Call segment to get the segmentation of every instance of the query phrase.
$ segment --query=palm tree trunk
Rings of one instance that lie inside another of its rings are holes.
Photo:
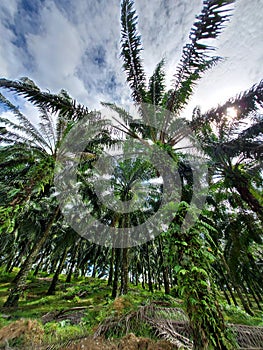
[[[129,266],[128,257],[129,249],[127,248],[123,248],[122,251],[122,264],[121,275],[121,279],[120,294],[123,295],[127,294],[128,292],[128,274]]]
[[[206,256],[203,253],[203,243],[200,239],[200,231],[197,227],[184,232],[178,229],[182,222],[182,213],[184,218],[187,209],[184,205],[181,211],[179,211],[174,219],[174,223],[176,223],[175,229],[173,233],[173,238],[176,245],[177,253],[177,263],[180,267],[178,278],[179,293],[184,300],[186,309],[188,315],[193,336],[194,350],[204,350],[212,348],[220,350],[229,350],[232,342],[228,337],[226,330],[226,326],[222,312],[216,296],[215,288]],[[196,250],[200,254],[195,254]]]
[[[79,245],[79,244],[80,239],[76,244],[73,250],[72,256],[71,258],[70,267],[67,273],[67,277],[65,282],[68,283],[72,282],[71,281],[73,270],[76,263],[76,258]]]
[[[258,299],[256,295],[252,285],[251,285],[250,281],[246,281],[247,286],[254,300],[257,305],[258,309],[262,311],[262,308]]]
[[[223,255],[221,255],[222,261],[227,271],[233,285],[243,306],[245,310],[248,314],[252,316],[254,315],[252,311],[249,306],[245,300],[237,282],[236,281],[235,277],[231,271]]]
[[[235,306],[238,307],[238,304],[235,297],[231,287],[225,274],[222,267],[220,266],[219,265],[220,270],[226,284],[227,289],[229,292],[233,301]]]
[[[146,255],[147,269],[148,285],[149,291],[153,293],[153,289],[152,276],[151,270],[150,259],[148,243],[147,241],[146,246]]]
[[[158,237],[159,248],[160,260],[161,270],[162,268],[163,279],[165,291],[165,294],[170,294],[170,285],[169,281],[168,266],[165,266],[164,261],[163,249],[162,242],[160,237]]]
[[[101,248],[102,247],[98,246],[96,247],[96,251],[93,264],[92,278],[95,278],[97,273],[97,263],[99,256],[101,252]]]
[[[114,277],[112,291],[112,297],[116,299],[118,287],[119,269],[120,262],[121,256],[121,249],[119,248],[115,248],[115,260],[114,273]]]
[[[11,270],[10,273],[11,273],[14,267],[18,267],[22,265],[23,267],[22,259],[23,261],[24,254],[25,256],[28,250],[28,245],[30,244],[26,244],[23,248],[21,252],[20,250],[19,253],[14,260],[13,264],[10,270]],[[13,280],[13,281],[11,282],[16,283],[17,279],[19,278],[21,269],[20,270]]]
[[[243,200],[249,205],[252,210],[253,211],[258,215],[259,219],[263,221],[263,208],[259,202],[253,195],[249,190],[249,185],[247,180],[242,178],[243,179],[238,179],[234,182],[234,186],[240,195]]]
[[[3,306],[7,308],[10,307],[17,307],[19,299],[25,288],[27,276],[32,267],[32,265],[38,253],[47,239],[50,233],[53,224],[58,215],[59,211],[59,206],[57,206],[50,220],[47,225],[45,230],[42,236],[34,245],[30,253],[23,264],[20,271],[19,276],[6,301]]]
[[[145,289],[145,278],[146,280],[145,273],[145,268],[146,267],[142,266],[142,281],[141,285],[142,283],[142,288]]]
[[[111,250],[111,255],[110,262],[109,271],[108,282],[108,286],[111,286],[112,284],[113,277],[114,263],[114,255],[115,251],[113,247]]]
[[[11,273],[13,269],[12,262],[13,264],[14,257],[12,254],[11,256],[8,260],[5,267],[5,271],[9,273]],[[11,268],[12,266],[12,270]]]
[[[38,263],[33,274],[33,276],[37,276],[38,273],[41,266],[46,255],[46,249],[42,254],[39,260],[38,259]]]
[[[65,247],[64,251],[59,264],[54,275],[50,286],[46,294],[49,295],[54,295],[55,293],[55,289],[58,282],[59,276],[63,268],[67,255],[67,254],[69,247]]]

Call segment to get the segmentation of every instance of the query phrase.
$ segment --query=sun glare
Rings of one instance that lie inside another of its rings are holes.
[[[237,109],[234,107],[228,107],[227,110],[227,115],[228,119],[235,119],[237,116]]]

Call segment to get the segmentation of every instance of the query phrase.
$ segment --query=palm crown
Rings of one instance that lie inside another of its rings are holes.
[[[211,55],[216,49],[210,44],[221,32],[230,17],[234,0],[203,0],[203,11],[196,19],[189,36],[189,43],[184,46],[182,56],[174,76],[173,88],[165,92],[164,76],[164,60],[160,60],[147,84],[141,56],[142,42],[137,29],[137,18],[133,0],[121,0],[121,55],[127,82],[131,89],[131,95],[140,112],[140,119],[136,119],[123,109],[113,104],[104,104],[118,113],[120,121],[115,127],[131,137],[144,142],[153,143],[165,150],[177,162],[183,189],[179,210],[169,228],[159,241],[160,251],[164,243],[169,253],[167,259],[176,255],[176,262],[172,259],[178,282],[178,289],[185,303],[193,332],[195,349],[203,349],[210,345],[222,349],[231,348],[220,308],[214,298],[216,293],[211,274],[211,265],[215,258],[207,249],[208,241],[213,247],[215,253],[222,258],[220,267],[224,273],[228,274],[244,305],[246,305],[236,279],[233,276],[233,259],[224,259],[219,242],[213,235],[228,220],[226,198],[228,191],[232,191],[232,204],[242,207],[242,222],[247,222],[249,217],[262,220],[262,197],[260,193],[262,185],[262,174],[260,167],[262,156],[262,118],[260,114],[263,98],[262,82],[224,104],[203,114],[198,107],[193,112],[192,119],[187,121],[180,119],[180,115],[193,93],[195,85],[205,72],[219,62],[222,58]],[[34,196],[38,198],[41,193],[49,193],[52,186],[54,163],[61,142],[75,123],[85,116],[94,116],[86,108],[70,98],[64,90],[58,96],[40,91],[33,82],[27,79],[16,81],[0,79],[0,86],[25,97],[39,109],[41,122],[39,130],[10,102],[1,94],[1,102],[16,115],[18,123],[2,118],[0,132],[1,141],[0,166],[3,170],[0,180],[0,191],[4,191],[7,182],[8,190],[4,196],[5,203],[1,210],[3,221],[16,206],[20,206]],[[183,123],[187,126],[201,143],[210,167],[209,180],[214,198],[219,200],[220,211],[224,206],[224,213],[218,224],[212,212],[208,214],[211,202],[217,208],[216,200],[210,202],[193,227],[185,232],[181,230],[183,217],[187,214],[193,193],[193,167],[189,166],[184,155],[176,150],[176,145],[185,135],[180,127]],[[129,162],[118,164],[115,176],[115,193],[121,198],[130,198],[130,182],[141,175],[136,163]],[[239,212],[237,210],[234,223],[222,230],[231,246],[236,252],[238,240],[232,229],[238,227]],[[226,121],[227,108],[235,108],[237,116],[230,124]],[[239,233],[247,244],[260,238],[246,237],[247,233],[257,226],[247,225],[249,231]],[[122,263],[128,277],[128,255],[126,249],[122,253]],[[153,114],[161,128],[157,130],[149,122],[149,112]],[[115,262],[117,280],[118,270],[121,259],[120,251],[116,251]],[[150,265],[148,245],[139,251],[139,255],[145,254]],[[223,179],[225,191],[222,195],[222,183],[216,180],[217,174]],[[113,224],[108,211],[104,210],[105,220]],[[153,195],[151,211],[156,204],[154,196],[159,198],[159,192]],[[240,123],[248,119],[249,123],[240,130]],[[162,268],[165,268],[165,257],[161,253]],[[93,192],[86,188],[87,197],[91,197]],[[226,244],[225,256],[232,250]],[[51,114],[55,114],[57,119],[54,124]],[[149,165],[147,177],[152,170]],[[249,179],[250,174],[254,175],[253,180]],[[174,129],[173,135],[168,133]],[[53,224],[52,219],[47,226]],[[249,257],[248,250],[245,257]]]

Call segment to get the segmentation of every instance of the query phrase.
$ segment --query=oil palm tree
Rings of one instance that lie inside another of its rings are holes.
[[[181,228],[182,218],[186,215],[193,193],[193,169],[187,164],[187,160],[183,154],[176,151],[176,146],[185,135],[183,128],[176,129],[176,124],[181,112],[187,103],[197,82],[207,70],[211,68],[220,61],[220,57],[210,55],[216,49],[210,45],[212,39],[217,38],[229,18],[234,0],[204,0],[202,13],[197,17],[189,35],[189,43],[184,46],[181,60],[174,77],[174,83],[171,90],[165,92],[164,77],[164,60],[158,64],[148,84],[142,62],[141,53],[142,48],[141,39],[137,30],[137,19],[133,0],[121,0],[121,55],[123,59],[123,65],[134,102],[138,105],[141,119],[133,119],[131,115],[112,103],[109,107],[113,109],[119,114],[121,121],[117,127],[123,131],[129,136],[145,142],[149,140],[159,147],[167,149],[168,154],[178,163],[178,169],[183,185],[181,209],[174,219],[168,231],[169,240],[177,247],[176,256],[180,267],[175,270],[180,274],[179,283],[179,288],[184,299],[194,335],[194,343],[195,349],[204,349],[214,346],[219,349],[227,349],[231,346],[225,333],[225,326],[223,318],[214,296],[214,287],[210,272],[209,265],[213,259],[203,248],[203,242],[200,238],[200,232],[206,232],[199,219],[196,227],[182,234]],[[26,97],[38,107],[48,112],[57,113],[61,117],[63,126],[65,116],[69,122],[70,126],[82,116],[88,113],[87,109],[79,105],[63,94],[62,96],[41,92],[31,81],[25,80],[18,82],[0,79],[0,86],[4,87]],[[13,209],[12,204],[18,205],[27,201],[33,187],[30,181],[23,196],[9,190],[6,200],[8,204],[5,208],[3,216],[10,217],[9,211]],[[7,143],[12,139],[10,147],[15,147],[17,140],[21,140],[21,135],[11,135],[7,123],[3,122],[0,132],[4,145],[3,152],[8,152]],[[192,121],[186,124],[193,129],[202,129],[203,122],[212,118],[216,119],[217,115],[215,111],[209,114],[204,119],[197,109],[196,114]],[[149,115],[143,108],[143,103],[150,103],[161,127],[159,131],[148,122]],[[248,101],[254,100],[251,96],[258,96],[254,88]],[[261,158],[261,148],[256,148],[256,156]],[[11,172],[11,178],[14,182],[16,178]],[[105,220],[109,222],[109,216],[105,215]],[[248,105],[252,111],[255,105]],[[210,277],[210,285],[206,282]],[[168,132],[174,130],[173,135]],[[48,227],[52,227],[52,220]],[[12,227],[10,218],[9,227]],[[16,168],[14,173],[18,174]],[[164,108],[165,112],[160,107]]]
[[[262,172],[261,168],[262,154],[262,140],[263,126],[260,112],[263,102],[262,81],[247,91],[229,100],[224,104],[203,114],[196,110],[195,117],[192,122],[195,127],[195,134],[199,139],[205,152],[209,156],[211,191],[214,187],[213,200],[217,215],[217,230],[222,233],[218,237],[214,237],[214,241],[218,243],[220,239],[224,241],[222,261],[218,261],[219,266],[224,263],[220,270],[224,269],[229,277],[229,281],[234,287],[238,294],[244,308],[248,313],[252,314],[252,310],[243,296],[242,291],[246,296],[248,288],[258,304],[257,296],[253,289],[257,291],[261,288],[257,281],[258,269],[251,251],[253,244],[262,244],[262,234],[259,228],[262,223]],[[228,114],[229,110],[236,112],[229,118]],[[251,275],[252,269],[256,273],[252,279]],[[222,211],[222,223],[219,218]],[[254,280],[253,287],[249,281]],[[228,212],[231,207],[231,213]],[[248,287],[244,287],[245,283]]]
[[[148,140],[167,150],[169,155],[177,161],[179,172],[183,185],[181,200],[182,210],[176,215],[170,228],[171,238],[175,241],[188,245],[188,249],[181,249],[178,244],[178,263],[182,272],[188,271],[183,262],[191,259],[190,255],[194,255],[194,249],[198,250],[198,230],[191,230],[182,234],[178,229],[182,224],[182,220],[188,209],[183,203],[190,204],[193,193],[193,168],[187,164],[187,160],[182,153],[176,152],[175,147],[185,136],[183,129],[176,130],[176,123],[193,92],[194,86],[204,73],[220,61],[220,57],[210,55],[215,48],[205,43],[217,37],[228,20],[230,15],[232,1],[211,1],[207,0],[203,1],[203,9],[201,13],[196,19],[189,36],[190,41],[183,49],[182,57],[174,77],[174,84],[172,89],[166,92],[164,84],[164,60],[158,64],[147,86],[146,77],[143,66],[141,55],[142,47],[141,38],[137,30],[137,17],[134,8],[134,0],[123,0],[121,6],[121,23],[122,27],[121,46],[121,54],[123,61],[123,67],[126,73],[126,79],[131,89],[131,94],[134,101],[139,107],[141,120],[132,120],[131,116],[125,119],[123,129],[129,136],[144,140]],[[187,286],[187,293],[184,284],[184,279],[180,279],[190,321],[194,336],[194,344],[196,349],[203,349],[214,344],[220,349],[226,349],[230,346],[224,331],[224,322],[219,310],[213,307],[214,302],[212,292],[199,285],[204,276],[194,276],[199,266],[195,266],[189,276],[193,283]],[[160,131],[149,125],[149,113],[145,113],[143,103],[149,103],[153,105],[153,116],[159,118]],[[199,256],[199,265],[202,266],[201,260],[206,261],[205,256]],[[198,302],[195,298],[197,293],[203,302]],[[159,113],[161,107],[170,113]],[[188,255],[191,245],[193,249],[192,253]],[[171,134],[171,129],[176,131]],[[191,300],[196,300],[194,305]]]
[[[263,200],[261,191],[262,181],[262,141],[263,125],[262,116],[260,112],[263,105],[263,80],[250,89],[229,100],[224,104],[203,114],[195,112],[195,116],[192,121],[196,135],[199,139],[205,152],[209,157],[210,167],[210,171],[216,181],[223,180],[224,186],[237,192],[242,202],[262,221],[263,206],[262,205]],[[229,118],[228,114],[230,108],[236,115]]]
[[[1,206],[0,210],[1,232],[13,232],[15,227],[19,226],[19,221],[28,209],[40,206],[46,217],[40,223],[42,230],[40,237],[37,237],[20,270],[15,279],[15,284],[4,306],[8,307],[17,305],[21,293],[25,285],[27,275],[39,251],[50,235],[54,222],[59,219],[61,215],[54,193],[53,177],[57,153],[61,142],[73,125],[81,119],[88,116],[90,121],[95,115],[88,112],[87,108],[79,105],[63,90],[57,95],[42,92],[31,80],[23,78],[19,81],[0,79],[0,86],[25,97],[37,107],[38,115],[40,121],[38,127],[5,97],[1,93],[0,101],[3,106],[13,113],[15,119],[1,117],[0,121],[3,126],[0,141],[0,166],[1,170],[0,181],[0,189],[4,194],[4,202]]]

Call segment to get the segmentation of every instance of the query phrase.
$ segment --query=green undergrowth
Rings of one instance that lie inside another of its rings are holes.
[[[182,308],[182,301],[169,295],[165,295],[163,291],[155,291],[153,294],[139,286],[130,285],[129,293],[114,300],[111,297],[111,287],[107,286],[107,281],[95,278],[85,277],[86,278],[73,279],[71,283],[65,283],[65,276],[61,274],[55,295],[48,296],[46,295],[52,276],[42,273],[36,277],[30,273],[27,282],[27,286],[21,298],[17,309],[7,309],[0,308],[0,329],[10,323],[20,319],[28,319],[41,321],[42,316],[50,312],[57,312],[74,308],[80,307],[83,313],[80,323],[74,325],[70,320],[52,321],[44,324],[44,342],[48,344],[86,335],[93,334],[101,323],[110,317],[120,317],[137,310],[141,306],[148,305],[152,302],[162,303],[171,307],[177,307]],[[230,306],[223,302],[223,306],[226,322],[233,323],[263,326],[263,316],[262,312],[256,310],[254,317],[248,316],[241,308]],[[12,286],[12,280],[18,271],[15,268],[11,275],[0,269],[0,304],[3,305]],[[152,333],[147,325],[141,325],[136,329],[137,336],[144,336],[149,337]],[[114,337],[114,335],[109,334],[109,337]]]
[[[252,326],[263,326],[263,312],[259,310],[254,311],[255,316],[251,316],[239,307],[237,307],[232,305],[224,304],[223,307],[224,313],[224,317],[226,321],[226,322],[230,323],[247,325]]]

